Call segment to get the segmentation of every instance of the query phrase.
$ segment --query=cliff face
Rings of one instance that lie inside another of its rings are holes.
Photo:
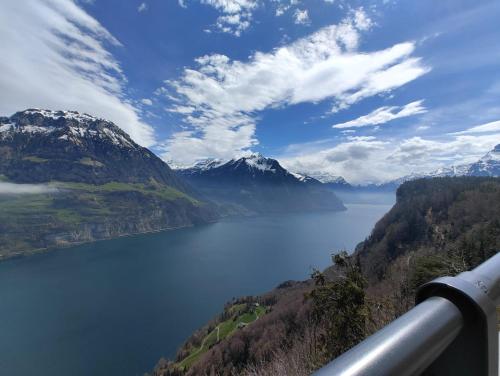
[[[61,190],[53,194],[23,196],[19,198],[0,198],[0,248],[0,259],[24,255],[45,249],[59,247],[128,235],[185,227],[217,220],[217,213],[202,203],[183,197],[172,199],[166,199],[138,191],[111,192],[107,193],[79,189]]]
[[[65,111],[53,111],[32,109],[17,113],[9,118],[0,118],[0,259],[26,254],[49,248],[139,233],[193,225],[215,220],[218,215],[211,205],[193,197],[194,191],[161,160],[147,149],[138,145],[124,132],[114,124],[88,115]]]

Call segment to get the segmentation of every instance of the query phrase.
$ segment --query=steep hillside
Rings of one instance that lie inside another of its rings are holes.
[[[0,118],[0,259],[26,254],[49,248],[132,234],[191,225],[214,220],[218,216],[213,208],[193,196],[192,189],[163,162],[150,151],[138,145],[124,132],[113,123],[77,112],[30,109],[15,114],[9,118]]]
[[[500,224],[500,179],[472,177],[446,178],[422,179],[405,183],[397,190],[397,203],[375,226],[369,238],[359,245],[355,253],[362,265],[366,275],[371,279],[378,280],[384,278],[388,267],[394,260],[409,253],[443,253],[459,251],[467,255],[470,265],[475,265],[479,260],[490,256],[492,251],[500,248],[500,240],[498,232]]]
[[[362,242],[352,256],[340,253],[334,257],[334,265],[322,273],[315,271],[311,279],[303,282],[287,282],[271,292],[259,297],[245,298],[245,302],[257,302],[266,306],[266,313],[256,321],[236,331],[232,335],[213,343],[211,347],[185,368],[183,361],[190,353],[191,349],[227,317],[223,314],[190,338],[179,351],[175,362],[161,361],[153,372],[154,376],[179,375],[211,375],[214,371],[221,375],[307,375],[407,311],[413,304],[416,287],[438,276],[456,274],[474,267],[500,249],[500,179],[463,177],[426,179],[404,183],[398,190],[396,204],[377,224],[369,238]],[[230,303],[228,307],[238,304],[238,300]]]
[[[343,210],[344,206],[331,190],[327,189],[318,181],[311,178],[307,179],[287,171],[276,160],[264,157],[258,154],[249,156],[223,163],[215,160],[204,161],[189,169],[179,170],[179,174],[203,193],[205,197],[238,212],[247,213],[267,213],[320,210]]]

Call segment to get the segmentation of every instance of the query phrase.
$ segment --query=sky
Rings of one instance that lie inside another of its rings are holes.
[[[443,167],[475,161],[500,142],[500,5],[498,1],[422,0],[156,0],[1,0],[0,5],[0,44],[3,48],[0,63],[0,115],[7,116],[29,107],[80,111],[111,120],[130,134],[133,139],[173,165],[188,166],[203,158],[228,159],[255,152],[278,159],[284,166],[295,172],[341,175],[353,184],[380,183],[412,173],[424,173]]]

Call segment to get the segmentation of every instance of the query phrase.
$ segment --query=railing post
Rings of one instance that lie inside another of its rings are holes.
[[[417,295],[417,305],[411,310],[333,361],[315,373],[316,376],[406,376],[423,374],[440,376],[459,375],[498,376],[499,364],[496,306],[500,304],[500,253],[497,254],[470,272],[466,272],[454,277],[442,277],[422,286]]]
[[[472,371],[474,375],[498,376],[499,365],[498,358],[498,336],[495,298],[498,299],[498,278],[494,278],[496,274],[500,275],[500,253],[484,263],[496,264],[498,269],[490,269],[491,275],[481,275],[481,266],[469,272],[462,273],[455,277],[447,277],[439,278],[424,285],[418,291],[416,300],[417,304],[432,296],[440,296],[454,303],[460,310],[464,319],[464,326],[459,335],[450,345],[430,366],[425,373],[429,375],[470,375]]]

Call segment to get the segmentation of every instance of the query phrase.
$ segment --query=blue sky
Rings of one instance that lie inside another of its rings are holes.
[[[297,172],[326,172],[342,176],[354,183],[382,182],[413,172],[426,172],[440,167],[474,161],[500,142],[500,31],[498,24],[499,1],[429,1],[254,0],[85,0],[4,0],[0,5],[0,34],[4,59],[0,60],[1,114],[8,115],[28,107],[78,110],[113,120],[141,144],[149,147],[167,161],[186,166],[206,157],[227,159],[255,151],[277,158],[287,167]]]

